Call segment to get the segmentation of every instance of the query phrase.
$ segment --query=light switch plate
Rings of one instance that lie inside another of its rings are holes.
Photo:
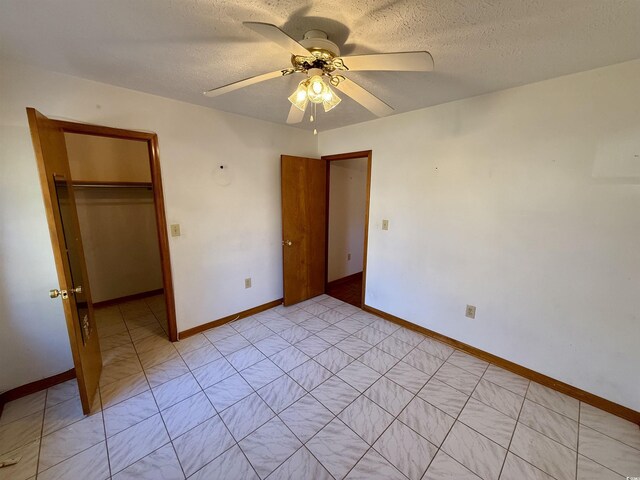
[[[389,230],[389,220],[383,219],[382,222],[382,230]]]
[[[173,224],[171,225],[170,226],[171,236],[174,237],[180,236],[181,235],[180,230],[180,225],[178,224]]]

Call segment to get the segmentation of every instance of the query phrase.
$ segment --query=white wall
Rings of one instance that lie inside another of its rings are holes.
[[[93,302],[100,302],[163,288],[163,282],[157,232],[153,194],[152,190],[141,188],[76,188],[75,195],[79,222]]]
[[[159,135],[160,155],[168,223],[181,223],[182,237],[169,237],[176,299],[178,330],[183,330],[281,297],[281,226],[279,172],[279,155],[283,153],[306,156],[317,156],[317,143],[313,135],[299,130],[95,82],[11,63],[1,63],[0,68],[0,162],[1,166],[0,187],[0,366],[0,392],[73,367],[60,300],[49,300],[47,291],[58,286],[25,108],[32,105],[46,115],[122,128],[153,131]],[[219,164],[227,165],[225,178],[218,177]],[[244,289],[244,277],[253,278],[252,289]]]
[[[321,133],[318,140],[321,155],[373,149],[366,304],[375,307],[629,407],[640,411],[639,342],[640,336],[640,181],[637,168],[640,154],[640,64],[638,60]],[[466,303],[478,306],[475,321],[464,317]],[[391,220],[389,232],[379,229],[383,218]]]
[[[362,271],[363,267],[364,233],[366,209],[367,158],[330,161],[329,229],[328,266],[328,281],[339,279]]]

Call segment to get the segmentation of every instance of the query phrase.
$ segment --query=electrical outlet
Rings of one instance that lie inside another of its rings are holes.
[[[351,253],[348,253],[347,258],[348,261],[352,260],[351,259]]]
[[[251,278],[246,278],[245,281],[245,289],[251,288],[252,286],[252,282]]]
[[[178,224],[173,224],[171,225],[170,226],[171,236],[174,237],[180,236],[181,235],[180,230],[180,225]]]
[[[382,222],[382,230],[389,230],[389,220],[383,219]]]
[[[466,317],[473,319],[475,319],[476,309],[476,307],[472,305],[467,305],[466,308],[466,314],[465,312]]]

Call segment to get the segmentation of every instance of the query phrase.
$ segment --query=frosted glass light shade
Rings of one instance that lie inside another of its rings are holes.
[[[328,85],[326,87],[327,91],[323,97],[323,102],[324,112],[328,112],[337,106],[341,101],[341,100]]]
[[[318,75],[313,75],[308,81],[307,96],[311,102],[318,104],[324,102],[324,95],[326,94],[328,87],[324,82],[322,78]]]
[[[309,99],[307,93],[307,81],[301,81],[296,90],[288,99],[291,103],[299,109],[304,112],[308,103]]]

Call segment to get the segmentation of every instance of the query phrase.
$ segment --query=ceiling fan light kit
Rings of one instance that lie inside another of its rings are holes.
[[[329,112],[341,102],[341,98],[332,90],[333,86],[377,116],[384,116],[393,112],[393,108],[359,85],[342,74],[349,71],[433,71],[433,60],[430,54],[425,51],[362,55],[340,57],[340,48],[329,39],[326,33],[320,30],[309,30],[299,43],[274,25],[257,22],[243,22],[245,26],[285,49],[291,54],[291,67],[250,78],[204,92],[208,96],[213,97],[279,76],[286,76],[297,73],[304,74],[306,78],[299,83],[295,91],[288,98],[292,105],[286,123],[293,124],[302,122],[309,101],[315,106],[322,103],[325,112]]]
[[[341,100],[325,82],[322,77],[323,73],[322,70],[313,68],[308,71],[308,78],[300,82],[297,88],[294,92],[288,99],[295,107],[304,112],[309,101],[315,104],[322,104],[325,112],[329,111],[339,104]]]

